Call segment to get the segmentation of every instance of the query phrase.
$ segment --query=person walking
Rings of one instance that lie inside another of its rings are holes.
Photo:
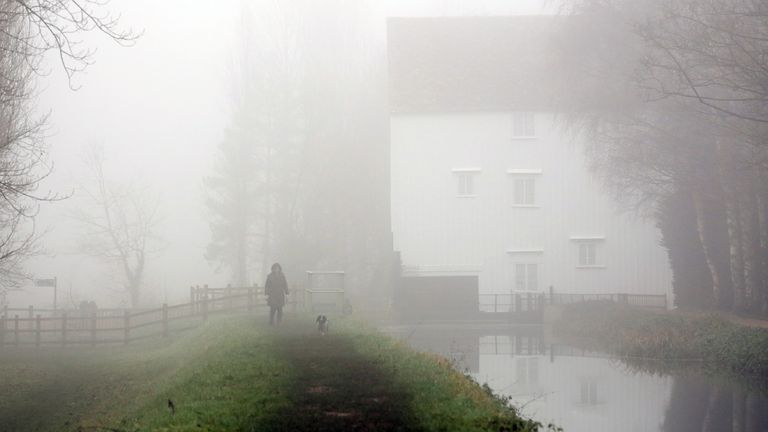
[[[267,296],[267,303],[270,308],[270,325],[279,325],[282,319],[282,309],[285,304],[285,297],[289,292],[286,279],[279,263],[274,263],[271,267],[271,271],[267,278],[265,285],[265,292]]]

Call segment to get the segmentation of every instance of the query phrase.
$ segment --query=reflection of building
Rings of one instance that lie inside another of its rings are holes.
[[[466,283],[466,289],[482,292],[542,291],[552,284],[559,291],[596,293],[611,292],[667,294],[671,285],[666,253],[660,246],[658,230],[648,223],[616,213],[613,203],[588,171],[582,147],[559,132],[554,120],[556,108],[545,54],[552,17],[477,17],[392,19],[388,24],[391,118],[391,181],[392,221],[395,249],[400,251],[405,277],[426,279],[430,277],[475,276],[476,283]]]

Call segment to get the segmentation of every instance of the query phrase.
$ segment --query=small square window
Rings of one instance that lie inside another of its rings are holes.
[[[512,136],[516,138],[535,137],[535,118],[534,113],[528,112],[515,112],[512,119],[513,125]]]
[[[598,265],[597,256],[597,242],[591,241],[582,241],[578,243],[578,266],[594,266]]]

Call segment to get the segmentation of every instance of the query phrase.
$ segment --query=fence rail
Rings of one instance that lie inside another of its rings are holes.
[[[507,293],[479,294],[479,311],[488,313],[533,312],[541,309],[545,305],[564,305],[578,303],[598,301],[610,302],[648,308],[667,309],[668,305],[666,295],[635,294],[624,294],[620,293],[602,294],[556,293],[509,292]]]
[[[121,343],[126,344],[130,342],[160,336],[168,336],[169,332],[187,328],[195,321],[206,320],[212,314],[230,313],[244,311],[251,312],[266,305],[265,300],[258,295],[260,288],[256,286],[241,288],[228,287],[224,288],[211,288],[205,287],[191,287],[190,294],[190,302],[171,306],[164,304],[160,308],[137,310],[119,309],[85,310],[35,309],[31,307],[24,309],[3,308],[0,317],[0,349],[4,346],[34,346],[53,345],[64,346],[80,344],[90,344]]]

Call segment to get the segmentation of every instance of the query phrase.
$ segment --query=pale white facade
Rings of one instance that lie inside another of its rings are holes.
[[[547,292],[552,285],[556,292],[666,294],[671,301],[671,273],[666,252],[660,245],[660,234],[651,221],[618,211],[618,207],[588,169],[582,146],[559,131],[552,114],[540,112],[454,112],[442,114],[392,114],[390,119],[391,143],[391,208],[394,249],[400,252],[405,276],[467,274],[479,276],[479,294],[531,291]]]

